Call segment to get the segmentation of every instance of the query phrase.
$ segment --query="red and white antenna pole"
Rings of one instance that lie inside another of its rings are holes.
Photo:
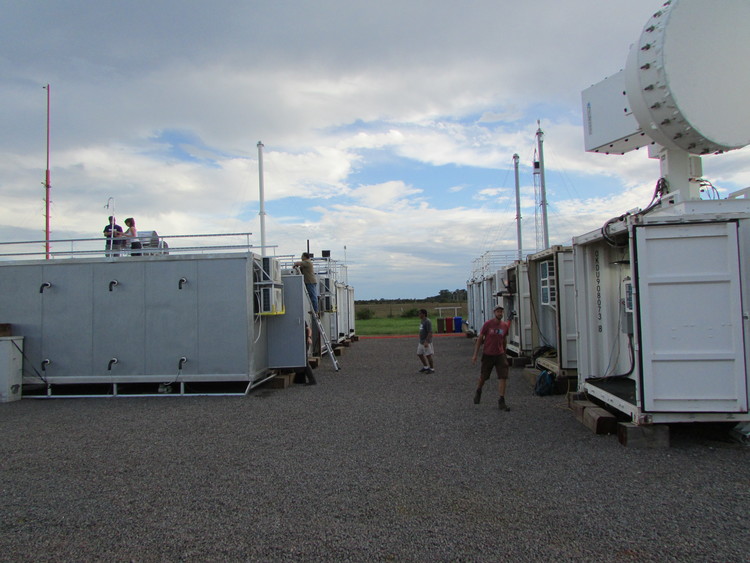
[[[45,249],[46,259],[50,259],[50,190],[51,186],[50,179],[50,98],[50,85],[48,84],[42,88],[47,89],[47,133],[46,137],[47,155],[46,161],[45,190]]]

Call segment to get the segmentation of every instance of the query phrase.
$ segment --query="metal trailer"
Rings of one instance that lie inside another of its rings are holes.
[[[524,261],[516,261],[504,268],[502,280],[503,288],[500,293],[506,317],[514,314],[507,342],[507,351],[519,358],[531,356],[533,349],[531,303],[531,295],[528,276],[528,264]]]
[[[336,315],[336,321],[338,329],[337,338],[339,342],[350,339],[355,335],[355,318],[354,295],[354,288],[341,282],[335,282],[335,288],[337,308]]]
[[[318,280],[318,287],[320,322],[333,345],[340,344],[352,337],[355,332],[354,288],[347,284],[347,265],[331,258],[329,251],[323,251],[323,258],[313,257],[312,260],[315,274]],[[289,256],[285,256],[280,258],[282,271],[292,274],[295,270],[293,265],[297,260]]]
[[[118,258],[80,258],[0,262],[0,307],[3,322],[11,323],[13,334],[24,337],[24,396],[119,395],[161,393],[185,394],[222,391],[244,393],[271,375],[275,367],[303,367],[307,361],[304,330],[303,285],[300,279],[282,280],[276,261],[247,251],[240,253],[126,256]]]
[[[466,322],[469,333],[477,333],[486,321],[493,317],[493,308],[500,303],[500,296],[505,287],[502,282],[503,276],[503,269],[507,264],[512,263],[517,253],[510,251],[488,251],[473,261],[472,270],[472,276],[467,282],[467,317]]]
[[[579,337],[578,356],[578,388],[630,417],[634,424],[724,421],[747,422],[750,418],[748,407],[750,336],[750,310],[750,201],[743,199],[672,202],[644,215],[631,215],[608,228],[606,239],[600,229],[573,239],[576,292],[576,314]]]
[[[467,282],[468,308],[468,317],[466,321],[469,333],[477,334],[486,321],[492,318],[494,306],[498,304],[498,285],[499,273],[484,276],[480,279]]]
[[[548,249],[527,257],[527,272],[529,277],[531,322],[531,340],[535,367],[548,370],[559,376],[568,377],[576,375],[577,361],[577,335],[575,313],[575,273],[572,247],[564,246],[553,246]]]
[[[480,281],[476,280],[467,280],[467,329],[469,333],[477,334],[482,325],[484,316],[482,294],[482,286]]]

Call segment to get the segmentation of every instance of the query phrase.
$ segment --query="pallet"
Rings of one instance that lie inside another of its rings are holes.
[[[268,380],[264,385],[269,388],[274,389],[283,389],[288,387],[292,385],[294,381],[295,375],[294,371],[289,373],[278,374],[274,377]]]
[[[613,434],[617,432],[617,419],[613,414],[591,402],[587,400],[571,400],[570,407],[576,419],[597,434]]]

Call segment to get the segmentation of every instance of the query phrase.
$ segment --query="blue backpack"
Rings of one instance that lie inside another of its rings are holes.
[[[548,370],[542,370],[537,377],[534,389],[534,394],[540,396],[552,395],[555,391],[555,384],[556,378],[555,374]]]

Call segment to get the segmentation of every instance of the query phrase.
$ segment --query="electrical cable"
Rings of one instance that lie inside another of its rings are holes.
[[[624,222],[630,215],[644,215],[650,212],[655,206],[659,204],[662,198],[668,191],[668,184],[666,179],[662,177],[657,181],[651,201],[644,209],[635,214],[628,212],[616,217],[612,218],[605,222],[601,229],[602,238],[611,246],[617,248],[628,246],[627,238],[624,242],[618,242],[610,232],[610,226],[618,222]]]
[[[704,178],[699,178],[696,180],[699,184],[700,188],[700,192],[707,193],[709,199],[720,199],[720,195],[718,191],[714,185],[708,180]]]
[[[588,377],[585,381],[592,381],[592,382],[609,380],[616,379],[620,379],[628,377],[634,372],[635,366],[635,358],[633,344],[633,336],[628,333],[628,345],[630,364],[628,371],[624,373],[620,374],[616,374],[601,376]]]

